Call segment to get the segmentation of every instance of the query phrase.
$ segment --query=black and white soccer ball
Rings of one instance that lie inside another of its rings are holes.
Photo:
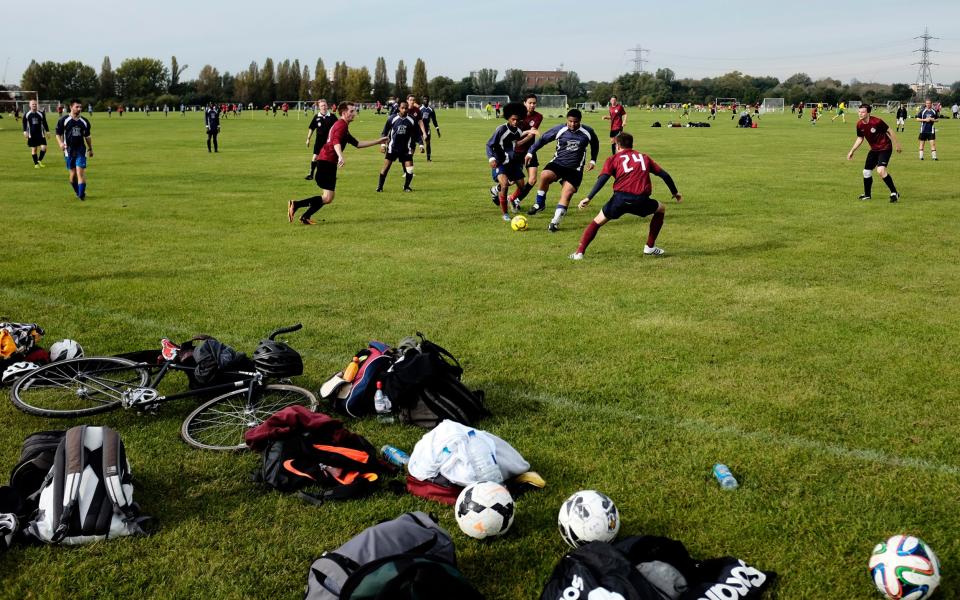
[[[515,503],[510,493],[502,484],[488,481],[482,481],[467,486],[460,494],[455,505],[455,514],[458,525],[463,532],[472,538],[481,539],[502,535],[509,530],[513,522],[515,513]]]
[[[51,346],[49,352],[51,362],[55,362],[83,357],[84,353],[83,349],[78,342],[70,339],[66,339],[55,342]]]
[[[22,361],[11,364],[5,369],[0,377],[0,382],[4,385],[12,385],[19,379],[25,375],[38,368],[38,365],[32,362]]]
[[[575,548],[590,542],[598,541],[607,542],[611,541],[616,537],[620,527],[620,518],[618,510],[615,504],[609,497],[595,490],[581,490],[571,496],[562,504],[558,518],[558,525],[560,533],[566,543]]]

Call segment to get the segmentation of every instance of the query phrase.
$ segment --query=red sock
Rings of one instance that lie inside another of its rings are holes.
[[[583,233],[576,253],[584,253],[586,249],[596,236],[598,231],[601,226],[594,221],[590,221]]]
[[[508,210],[507,197],[505,192],[501,191],[499,195],[499,203],[501,210],[503,214],[507,214]]]
[[[654,213],[650,223],[648,238],[646,244],[649,247],[654,247],[656,240],[663,225],[664,219],[664,213]]]

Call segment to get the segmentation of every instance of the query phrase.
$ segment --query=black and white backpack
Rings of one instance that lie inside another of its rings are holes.
[[[43,542],[76,545],[116,537],[146,533],[140,525],[149,518],[140,514],[139,506],[133,502],[132,476],[122,440],[116,432],[108,427],[98,427],[82,425],[67,430],[56,452],[53,464],[42,485],[37,512],[25,528],[27,536]]]

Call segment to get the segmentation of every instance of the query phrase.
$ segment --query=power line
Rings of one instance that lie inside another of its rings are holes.
[[[628,52],[633,52],[635,58],[631,59],[634,65],[634,73],[637,74],[644,72],[644,63],[649,61],[643,57],[644,53],[649,53],[650,49],[645,49],[638,45],[628,50]]]
[[[930,49],[929,41],[933,39],[939,39],[929,35],[929,29],[925,28],[924,34],[915,38],[923,40],[923,47],[913,51],[921,53],[921,60],[913,65],[919,65],[916,81],[915,91],[916,97],[921,97],[930,89],[934,87],[934,83],[931,72],[930,67],[937,64],[930,61],[930,54],[938,51]]]

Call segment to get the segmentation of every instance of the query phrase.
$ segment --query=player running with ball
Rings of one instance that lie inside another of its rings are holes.
[[[628,213],[643,217],[652,214],[647,241],[643,251],[644,255],[660,256],[664,254],[664,250],[656,246],[656,240],[664,222],[665,205],[650,197],[652,190],[650,172],[664,180],[675,200],[679,202],[683,199],[670,175],[648,156],[633,150],[633,135],[623,132],[615,137],[616,154],[607,159],[593,189],[578,205],[579,209],[585,209],[611,176],[615,179],[613,196],[584,230],[577,251],[569,256],[574,260],[582,260],[587,248],[603,225]]]
[[[526,112],[526,108],[518,102],[512,102],[505,105],[503,113],[506,123],[498,127],[486,144],[486,152],[493,179],[497,183],[491,190],[492,201],[501,208],[503,221],[510,221],[508,210],[509,205],[507,195],[510,185],[522,186],[524,181],[523,165],[521,160],[515,156],[515,145],[524,135],[519,126],[519,121]],[[519,200],[514,200],[513,209],[519,210]]]

